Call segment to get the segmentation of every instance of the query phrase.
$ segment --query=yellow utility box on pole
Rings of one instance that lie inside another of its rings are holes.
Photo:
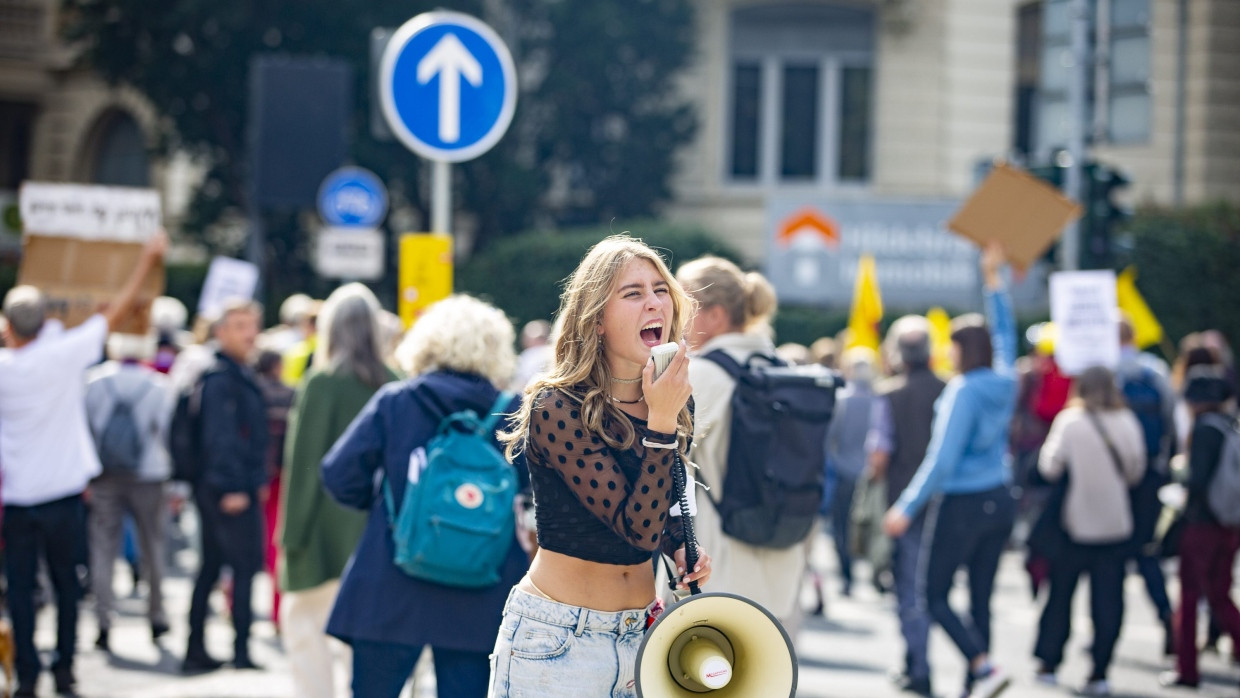
[[[449,296],[453,288],[452,238],[448,235],[429,233],[408,233],[401,236],[399,243],[399,290],[399,314],[406,329],[412,325],[424,310],[432,304]]]

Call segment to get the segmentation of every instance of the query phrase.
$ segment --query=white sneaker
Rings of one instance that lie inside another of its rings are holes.
[[[1058,681],[1055,673],[1051,671],[1038,671],[1035,676],[1035,682],[1040,685],[1050,687],[1054,687],[1058,685]]]
[[[973,688],[968,698],[995,698],[1010,686],[1010,676],[999,667],[992,666],[986,675],[975,679]]]
[[[1108,681],[1104,679],[1098,680],[1092,680],[1086,683],[1079,691],[1079,695],[1088,696],[1111,696],[1111,688]]]

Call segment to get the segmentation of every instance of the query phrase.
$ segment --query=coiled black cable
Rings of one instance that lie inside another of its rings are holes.
[[[698,545],[695,534],[693,519],[688,500],[686,471],[678,448],[675,452],[675,461],[672,474],[673,480],[673,493],[680,505],[682,526],[685,540],[685,575],[690,574],[694,569],[698,561],[699,555]],[[689,584],[690,593],[694,595],[701,593],[697,582],[692,580]]]

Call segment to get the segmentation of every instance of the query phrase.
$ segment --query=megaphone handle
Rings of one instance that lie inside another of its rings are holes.
[[[688,502],[687,483],[685,469],[678,450],[675,453],[675,463],[673,469],[673,492],[679,501],[683,531],[685,539],[685,546],[686,574],[690,573],[696,567],[699,557],[698,544],[695,535],[693,517],[690,513]],[[690,594],[695,595],[701,593],[697,582],[692,580],[689,584]]]

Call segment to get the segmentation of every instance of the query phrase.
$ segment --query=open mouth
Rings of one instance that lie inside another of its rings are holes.
[[[642,341],[648,346],[653,347],[662,343],[663,325],[662,321],[654,321],[646,324],[641,330],[640,334]]]

